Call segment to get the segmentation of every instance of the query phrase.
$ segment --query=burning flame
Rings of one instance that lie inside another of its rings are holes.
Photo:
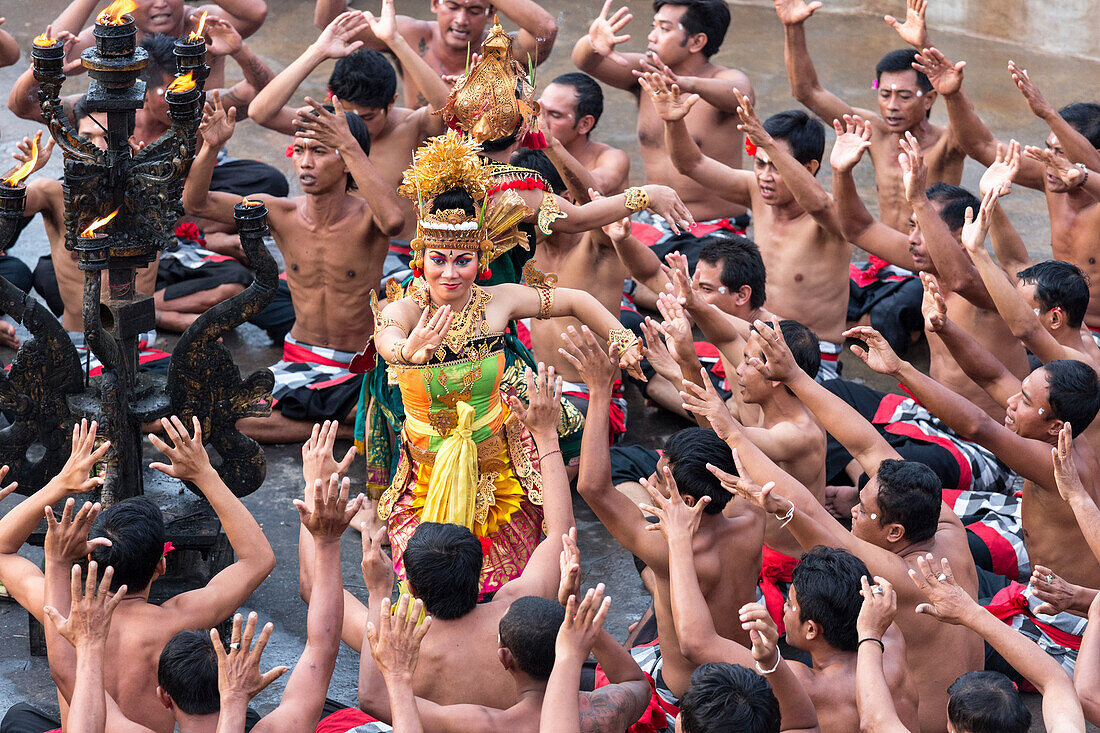
[[[191,43],[199,40],[203,37],[203,33],[208,14],[208,11],[204,10],[200,18],[197,28],[191,32],[188,38],[188,42]]]
[[[48,47],[53,45],[56,43],[56,39],[49,38],[45,32],[37,36],[33,41],[33,45],[40,47]]]
[[[83,238],[90,238],[95,236],[98,230],[114,219],[119,212],[119,209],[116,209],[107,216],[97,219],[90,224],[86,229],[81,232],[79,236]]]
[[[179,93],[189,91],[195,87],[192,71],[186,74],[178,77],[168,86],[167,91]]]
[[[138,4],[133,0],[115,0],[97,17],[97,22],[101,24],[118,25],[123,23],[123,16],[136,10]]]
[[[246,206],[253,206],[258,205],[262,202],[250,200],[246,197],[241,199],[241,205]]]
[[[7,178],[3,180],[3,184],[14,188],[20,184],[22,180],[28,176],[34,168],[39,154],[39,143],[41,132],[37,132],[32,142],[32,157]]]

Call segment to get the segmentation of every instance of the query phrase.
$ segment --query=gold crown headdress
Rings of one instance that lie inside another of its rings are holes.
[[[456,81],[441,112],[448,127],[461,129],[480,143],[505,137],[515,132],[525,148],[543,149],[548,145],[538,127],[539,106],[535,98],[533,63],[530,59],[527,72],[513,57],[511,40],[494,16],[494,23],[481,47],[481,60]]]
[[[417,202],[417,234],[410,244],[413,252],[411,266],[416,276],[422,275],[424,250],[428,247],[465,250],[479,253],[479,274],[487,275],[491,260],[518,244],[527,246],[525,238],[515,227],[529,212],[521,198],[513,191],[508,191],[490,206],[488,195],[491,175],[478,156],[479,144],[453,129],[446,133],[429,139],[415,152],[412,166],[404,172],[403,181],[398,190],[400,194]],[[448,209],[432,212],[431,203],[438,195],[456,188],[464,189],[475,202],[475,214],[471,215],[462,209]]]

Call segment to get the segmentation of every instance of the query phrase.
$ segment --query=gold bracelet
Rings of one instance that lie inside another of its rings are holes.
[[[608,344],[618,346],[618,352],[621,357],[639,341],[638,337],[630,329],[624,328],[616,328],[609,331]]]
[[[407,342],[407,339],[400,339],[394,343],[393,360],[398,364],[408,365],[410,363],[403,353],[403,349]]]
[[[555,299],[556,288],[536,288],[540,301],[540,309],[536,319],[545,320],[551,317]]]
[[[646,209],[649,205],[649,197],[643,187],[631,187],[625,190],[625,204],[627,209],[632,212],[637,212]]]

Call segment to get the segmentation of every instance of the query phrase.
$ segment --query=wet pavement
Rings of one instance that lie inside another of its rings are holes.
[[[952,60],[967,60],[967,87],[976,106],[996,135],[1040,146],[1048,129],[1029,112],[1004,69],[1009,57],[1019,61],[1057,107],[1083,98],[1080,79],[1096,78],[1100,67],[1100,41],[1092,34],[1064,34],[1065,29],[1094,21],[1100,0],[1055,5],[1041,0],[1007,0],[994,5],[976,0],[932,5],[930,20],[934,41]],[[268,665],[294,664],[304,642],[305,606],[298,598],[296,544],[299,519],[290,501],[301,493],[300,451],[297,446],[268,447],[268,478],[263,488],[245,500],[274,546],[279,565],[244,607],[275,623],[276,631],[265,655]],[[855,105],[874,106],[873,65],[882,54],[902,45],[880,19],[883,12],[902,13],[901,1],[838,0],[811,22],[809,40],[822,83]],[[755,85],[758,111],[763,115],[798,106],[789,95],[782,59],[782,30],[768,1],[733,2],[733,23],[715,62],[744,69]],[[587,583],[606,582],[615,601],[608,625],[619,639],[649,603],[629,557],[610,537],[580,499],[574,500]],[[0,606],[0,710],[21,699],[56,710],[56,701],[44,659],[28,655],[26,613],[13,603]],[[249,44],[278,72],[315,38],[312,1],[268,0],[269,17],[259,36]],[[541,82],[573,69],[568,53],[601,3],[591,0],[580,10],[563,0],[547,0],[544,4],[559,16],[559,44],[550,61],[537,71]],[[605,114],[597,129],[597,138],[629,150],[633,160],[632,182],[641,183],[641,168],[635,143],[633,99],[625,93],[607,89]],[[1017,188],[1005,206],[1035,257],[1049,258],[1049,231],[1042,194]],[[228,147],[234,157],[258,157],[292,175],[291,163],[282,155],[286,138],[245,121]],[[65,4],[62,0],[42,0],[34,3],[4,3],[5,26],[25,48]],[[632,441],[659,445],[666,435],[688,424],[644,405],[636,391],[628,391]],[[281,356],[263,332],[247,324],[225,339],[244,372],[268,365]],[[339,657],[329,696],[354,705],[358,659],[345,646]],[[7,159],[17,140],[39,128],[13,116],[4,108],[0,113],[0,160]],[[346,587],[363,596],[358,535],[350,532],[343,545],[343,570]],[[49,248],[38,220],[30,225],[12,252],[32,266]],[[636,13],[627,50],[644,50],[650,15],[648,2],[626,2]],[[300,90],[302,95],[323,96],[330,62],[315,72]],[[856,170],[864,200],[874,203],[872,171],[866,163]],[[255,701],[261,712],[276,705],[284,683],[280,680]],[[23,66],[0,69],[0,91],[6,93]],[[975,191],[982,167],[968,162],[963,184]],[[397,11],[428,18],[426,3],[401,3]],[[849,355],[845,357],[846,376],[867,377]],[[86,87],[86,76],[67,82],[65,93],[78,93]],[[40,175],[60,175],[60,161],[54,159]],[[942,102],[934,110],[933,121],[945,121]],[[175,338],[163,338],[156,346],[169,349]],[[10,360],[11,353],[0,349],[0,362]],[[374,4],[359,2],[356,7],[374,10]],[[831,179],[827,170],[818,175],[823,182]],[[1,513],[14,502],[0,504]]]

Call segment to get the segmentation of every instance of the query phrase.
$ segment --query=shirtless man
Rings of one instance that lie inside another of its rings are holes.
[[[734,449],[741,477],[722,477],[725,486],[769,512],[791,517],[787,527],[806,550],[820,544],[847,550],[863,561],[872,574],[889,579],[899,591],[898,625],[905,639],[909,663],[918,686],[920,729],[929,733],[946,730],[947,687],[961,674],[983,667],[983,653],[980,638],[964,629],[946,628],[912,611],[925,598],[907,580],[909,568],[917,569],[917,558],[929,553],[949,559],[960,583],[973,598],[977,596],[977,576],[963,525],[941,498],[940,482],[932,471],[921,463],[904,461],[856,411],[798,369],[780,333],[758,320],[753,338],[768,360],[758,365],[769,378],[780,380],[812,410],[824,427],[855,456],[871,479],[860,491],[860,501],[852,512],[852,528],[850,532],[802,486],[766,458],[734,420],[726,418],[723,403],[697,388],[685,394],[687,404],[704,414]],[[756,485],[762,482],[775,482],[770,494]],[[953,650],[950,656],[943,655],[944,648]]]
[[[705,470],[706,463],[721,464],[732,470],[729,452],[713,432],[693,427],[670,436],[658,465],[655,482],[662,488],[671,475],[689,507],[708,496],[693,543],[694,561],[703,593],[721,636],[748,646],[748,634],[731,611],[755,600],[756,584],[760,569],[764,522],[763,514],[739,502],[727,507],[731,498]],[[659,694],[673,704],[688,688],[695,665],[681,651],[674,622],[669,588],[670,574],[668,544],[659,536],[645,529],[649,524],[635,503],[612,485],[607,447],[602,436],[606,433],[607,406],[611,396],[611,385],[618,376],[618,367],[590,337],[579,346],[583,357],[575,364],[592,392],[582,447],[577,490],[611,534],[630,552],[637,556],[652,572],[655,580],[654,605],[660,643],[659,656],[647,673],[663,682]]]
[[[827,90],[819,82],[806,42],[804,23],[822,4],[803,0],[775,0],[776,11],[785,28],[785,59],[792,95],[827,123],[840,119],[845,115],[859,115],[870,122],[872,130],[870,152],[874,167],[880,217],[883,223],[900,232],[906,232],[911,209],[905,198],[901,170],[897,157],[899,139],[907,132],[913,135],[928,162],[930,181],[958,185],[966,156],[960,139],[966,136],[954,123],[945,128],[931,124],[929,116],[937,95],[927,77],[913,68],[914,51],[910,49],[896,50],[883,57],[876,67],[878,113],[854,107]],[[893,23],[900,36],[919,51],[928,45],[924,24],[923,3],[910,0],[905,25]]]
[[[241,429],[262,442],[291,442],[308,438],[315,420],[333,417],[343,423],[353,418],[359,390],[356,378],[336,363],[348,364],[374,333],[369,294],[378,285],[390,236],[403,229],[404,221],[394,189],[387,185],[368,158],[369,137],[360,118],[344,111],[339,100],[334,98],[335,114],[314,104],[315,114],[303,113],[293,146],[293,161],[304,195],[285,200],[262,194],[254,197],[267,205],[270,230],[284,258],[296,319],[284,346],[284,360],[276,364],[277,384],[274,395],[280,407],[268,417],[241,420]],[[235,110],[226,111],[215,93],[199,129],[205,144],[196,157],[184,188],[183,203],[190,214],[228,223],[233,221],[233,206],[240,200],[232,195],[209,191],[210,178],[218,151],[234,134]],[[313,390],[304,385],[327,381],[326,390]],[[359,197],[347,192],[353,184],[359,189]],[[344,424],[345,435],[350,438],[352,425]],[[352,133],[352,121],[360,132]]]
[[[111,589],[126,585],[129,592],[114,617],[106,649],[111,660],[126,660],[105,670],[105,686],[126,717],[161,733],[170,733],[174,728],[173,713],[162,705],[156,694],[157,664],[162,650],[171,637],[184,629],[211,628],[228,618],[251,594],[275,567],[275,555],[252,514],[218,477],[204,449],[196,417],[192,436],[177,417],[161,421],[175,448],[150,435],[151,442],[171,461],[151,466],[175,478],[192,482],[211,504],[238,560],[214,576],[204,587],[178,595],[158,605],[148,603],[151,586],[165,572],[164,521],[160,510],[145,497],[135,497],[115,504],[101,513],[82,552],[103,567],[116,567]],[[44,509],[103,484],[101,479],[88,477],[90,471],[111,446],[108,441],[95,450],[96,424],[83,421],[74,430],[72,454],[60,473],[46,486],[11,510],[0,522],[0,581],[20,604],[39,621],[45,623],[44,604],[45,580],[42,569],[17,553],[43,517]],[[103,538],[126,538],[111,545]]]
[[[648,95],[644,94],[638,78],[642,72],[658,71],[669,76],[685,93],[698,94],[703,101],[691,113],[686,123],[692,136],[700,142],[704,153],[733,168],[740,168],[742,160],[742,134],[737,128],[735,89],[753,99],[752,84],[743,72],[712,64],[709,59],[719,50],[730,22],[729,10],[721,0],[655,0],[654,17],[646,54],[620,53],[615,47],[631,37],[620,34],[632,18],[625,6],[609,16],[612,0],[606,0],[599,17],[591,23],[588,34],[575,44],[571,58],[577,67],[600,81],[633,94],[639,103],[637,130],[646,181],[668,185],[678,191],[697,222],[737,217],[745,213],[744,206],[733,203],[679,172],[673,164],[675,157],[667,147],[661,128],[661,120]]]
[[[410,539],[403,556],[410,591],[424,603],[434,622],[422,645],[419,664],[413,682],[415,694],[441,705],[472,703],[503,709],[517,703],[517,691],[512,678],[496,659],[498,624],[513,600],[525,596],[556,598],[561,574],[559,563],[565,533],[572,533],[575,522],[556,429],[561,403],[553,401],[553,387],[530,389],[530,407],[519,413],[544,458],[542,465],[546,538],[535,548],[521,574],[497,591],[491,602],[478,603],[478,581],[483,559],[482,545],[471,531],[462,526],[434,523],[422,523]],[[372,538],[369,532],[363,532],[363,566],[369,606],[349,592],[344,593],[343,639],[353,650],[366,652],[364,635],[369,618],[378,621],[382,600],[390,598],[394,581],[393,564],[380,547],[386,531],[385,523]],[[307,484],[317,478],[347,471],[355,454],[350,450],[339,463],[332,456],[337,426],[326,422],[303,447],[303,474]],[[310,572],[314,541],[307,532],[299,532],[300,592],[308,602],[314,581]],[[384,685],[361,689],[362,694],[382,700],[387,695]],[[547,371],[543,369],[538,384],[546,385]],[[467,648],[468,654],[455,655],[455,648]],[[364,655],[363,665],[373,666],[368,653]],[[470,676],[471,663],[479,670],[478,676]]]
[[[557,24],[553,16],[532,0],[430,0],[430,9],[437,19],[436,23],[402,15],[396,17],[396,31],[405,41],[429,66],[437,76],[458,76],[467,71],[471,49],[476,50],[485,38],[491,14],[499,13],[520,27],[513,48],[513,56],[526,69],[529,63],[540,64],[549,57],[557,34]],[[429,104],[431,99],[424,89],[422,80],[412,73],[405,65],[403,81],[406,105],[412,110]],[[348,9],[348,0],[317,0],[314,21],[317,28],[323,28]],[[382,51],[389,49],[389,43],[376,35],[375,27],[360,28],[352,40],[362,43],[365,48]]]
[[[819,337],[822,351],[822,379],[838,377],[838,356],[846,321],[848,297],[848,267],[853,248],[845,239],[834,199],[814,180],[824,151],[824,131],[821,124],[799,111],[782,112],[761,123],[748,99],[735,92],[740,101],[738,127],[757,148],[752,172],[729,166],[705,154],[694,141],[685,119],[699,98],[687,95],[656,74],[642,78],[653,108],[665,124],[666,143],[676,169],[717,195],[750,208],[754,217],[754,240],[759,244],[768,275],[768,310],[806,325]]]
[[[912,165],[906,188],[910,197],[919,202],[918,217],[912,218],[908,237],[872,217],[859,197],[851,171],[870,145],[872,133],[868,123],[848,116],[843,123],[833,122],[838,135],[830,160],[833,171],[833,191],[846,237],[850,242],[898,267],[912,271],[929,272],[942,280],[943,292],[951,319],[977,340],[1018,377],[1027,373],[1026,354],[998,313],[977,272],[960,245],[966,207],[977,208],[979,201],[963,188],[938,183],[925,190],[926,174],[920,153],[911,145],[905,157]],[[935,380],[977,404],[991,416],[1003,415],[1003,410],[976,384],[967,376],[938,337],[930,336],[928,340],[930,356],[929,372]],[[1003,160],[984,174],[981,190],[1000,188],[1010,174],[1010,164]]]
[[[1045,566],[1071,583],[1092,588],[1100,587],[1100,564],[1091,552],[1070,506],[1061,498],[1050,456],[1063,425],[1069,425],[1075,438],[1079,438],[1100,409],[1100,393],[1095,370],[1084,362],[1063,359],[1046,363],[1020,382],[1003,370],[983,385],[1007,407],[1003,423],[999,423],[971,403],[916,370],[912,365],[898,358],[878,332],[866,327],[854,329],[848,334],[867,343],[867,349],[853,349],[875,371],[895,377],[931,411],[958,434],[985,447],[1023,478],[1021,507],[1022,536],[1031,564]],[[1095,498],[1095,458],[1087,440],[1077,439],[1074,445],[1074,459],[1084,484]],[[1057,649],[1064,666],[1071,670],[1077,653],[1071,649]]]
[[[297,109],[286,105],[297,89],[317,66],[329,59],[337,59],[337,64],[329,81],[330,93],[340,98],[345,109],[358,115],[366,125],[371,139],[370,161],[390,188],[396,190],[411,162],[413,152],[424,140],[445,130],[442,118],[432,113],[443,107],[449,88],[398,32],[393,0],[383,0],[380,17],[358,11],[348,11],[336,17],[301,55],[273,79],[250,105],[250,116],[261,125],[289,135],[294,135]],[[391,63],[378,51],[360,49],[364,42],[352,40],[366,27],[387,48],[394,53],[407,77],[415,78],[428,104],[416,109],[395,106],[397,79]],[[413,201],[402,197],[400,201],[406,224],[397,237],[407,242],[415,236],[416,220]]]
[[[1091,298],[1084,322],[1093,330],[1100,329],[1100,266],[1095,255],[1095,243],[1100,230],[1100,203],[1095,195],[1084,188],[1085,176],[1064,179],[1032,156],[1024,156],[1014,182],[1045,192],[1051,228],[1051,246],[1054,258],[1077,265],[1089,277]],[[1071,104],[1055,112],[1023,70],[1012,64],[1010,68],[1031,109],[1052,127],[1045,147],[1060,165],[1053,167],[1067,169],[1069,164],[1079,163],[1093,170],[1100,170],[1100,139],[1096,134],[1100,105],[1089,103]],[[919,63],[938,92],[944,96],[950,120],[968,154],[984,165],[990,165],[995,159],[999,143],[978,116],[962,87],[964,61],[953,64],[936,49],[928,49]]]

